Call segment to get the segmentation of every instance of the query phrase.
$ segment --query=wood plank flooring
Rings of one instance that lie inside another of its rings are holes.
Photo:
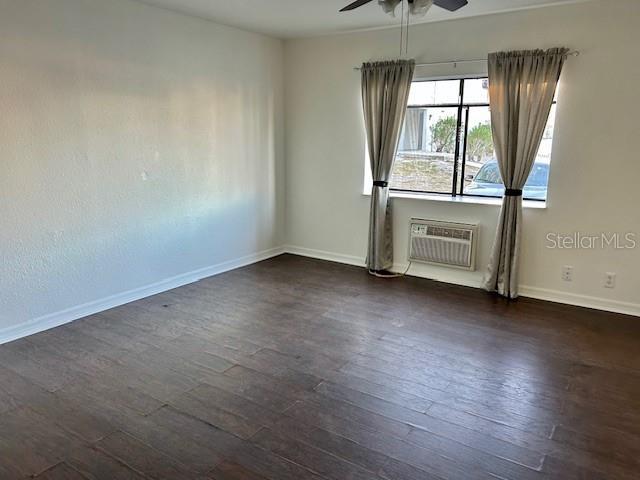
[[[640,319],[525,299],[512,303],[480,291],[414,278],[380,279],[369,276],[362,269],[287,254],[96,315],[0,347],[0,479],[102,479],[317,480],[637,479],[640,468]]]

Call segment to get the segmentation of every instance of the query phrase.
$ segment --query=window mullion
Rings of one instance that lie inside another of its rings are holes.
[[[460,191],[460,196],[464,195],[465,169],[466,171],[466,157],[468,137],[469,119],[469,115],[470,107],[465,105],[464,137],[462,156],[461,174]]]
[[[452,186],[452,196],[456,196],[456,191],[458,175],[458,166],[460,151],[460,141],[461,129],[464,94],[464,79],[460,79],[459,96],[458,109],[456,129],[456,134],[455,147]]]

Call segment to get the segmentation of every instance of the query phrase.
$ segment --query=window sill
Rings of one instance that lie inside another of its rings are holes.
[[[393,191],[389,193],[391,198],[414,199],[412,200],[430,201],[445,202],[462,204],[485,205],[499,206],[503,203],[501,198],[470,196],[453,196],[442,194],[434,194],[407,192],[401,192]],[[540,209],[546,209],[546,201],[523,200],[523,208]],[[371,196],[370,192],[363,192],[363,196]]]

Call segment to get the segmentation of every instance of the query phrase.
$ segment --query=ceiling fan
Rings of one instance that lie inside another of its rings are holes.
[[[407,0],[412,14],[423,15],[428,11],[432,4],[433,4],[450,11],[455,11],[463,7],[468,4],[468,0]],[[404,0],[378,0],[378,2],[385,12],[393,14],[397,5]],[[374,0],[357,0],[341,9],[340,12],[350,11],[369,3]]]

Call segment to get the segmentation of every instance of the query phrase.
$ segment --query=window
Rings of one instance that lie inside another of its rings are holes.
[[[492,139],[487,77],[463,79],[413,82],[405,120],[390,183],[391,190],[411,192],[502,197],[504,189],[496,160]],[[552,142],[555,117],[555,100],[533,169],[523,191],[523,198],[533,200],[546,200]]]

